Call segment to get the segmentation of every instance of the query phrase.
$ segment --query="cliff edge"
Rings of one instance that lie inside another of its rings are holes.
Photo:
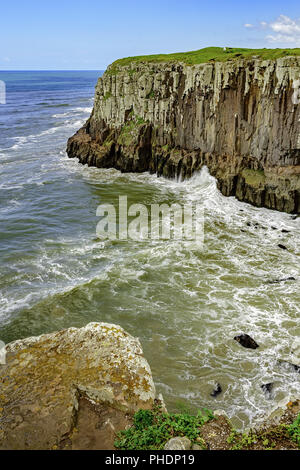
[[[81,163],[102,168],[114,167],[124,172],[139,172],[148,171],[171,178],[178,177],[186,178],[206,165],[212,175],[216,177],[220,191],[226,196],[235,196],[240,200],[255,205],[292,213],[300,213],[300,109],[299,105],[300,73],[300,56],[290,56],[268,59],[254,55],[231,54],[226,61],[210,60],[204,63],[187,63],[163,56],[161,60],[126,59],[113,63],[99,80],[96,89],[94,106],[91,116],[82,129],[69,139],[67,150],[69,157],[77,157]]]

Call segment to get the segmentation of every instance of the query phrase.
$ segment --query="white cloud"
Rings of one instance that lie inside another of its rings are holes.
[[[249,23],[247,23],[243,25],[245,26],[243,27],[249,28],[253,28],[253,25]]]
[[[274,22],[269,24],[270,28],[275,32],[278,33],[289,34],[287,35],[295,34],[299,34],[300,36],[300,20],[293,20],[290,18],[284,15],[280,15],[278,19]]]
[[[264,21],[260,21],[260,28],[264,30],[268,30],[269,34],[264,38],[270,43],[285,43],[296,46],[300,44],[300,19],[293,19],[285,15],[280,15],[275,21],[268,23]],[[243,25],[248,29],[250,24]]]
[[[288,35],[278,34],[276,35],[267,35],[266,38],[270,43],[293,43],[297,44],[300,43],[300,38],[296,37],[298,36]]]

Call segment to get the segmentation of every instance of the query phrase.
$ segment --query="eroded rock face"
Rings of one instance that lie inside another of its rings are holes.
[[[148,171],[169,177],[188,177],[205,165],[217,179],[219,188],[225,196],[235,195],[238,199],[257,205],[292,213],[300,213],[300,113],[295,94],[300,79],[300,57],[287,57],[271,61],[255,59],[202,64],[190,66],[180,63],[133,63],[128,66],[111,66],[99,80],[96,89],[94,109],[90,118],[84,127],[69,140],[67,150],[70,157],[78,157],[82,163],[103,168],[113,167],[125,172],[137,172]]]
[[[96,404],[106,404],[110,407],[131,414],[142,408],[151,408],[155,398],[155,389],[150,368],[143,355],[139,341],[128,334],[119,326],[102,323],[92,323],[81,329],[72,328],[60,332],[22,340],[7,345],[7,365],[0,365],[0,449],[48,449],[58,445],[69,434],[76,423],[79,397],[85,397]]]

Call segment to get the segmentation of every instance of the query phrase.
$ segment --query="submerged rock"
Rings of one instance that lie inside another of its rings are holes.
[[[220,384],[218,382],[215,386],[214,390],[211,392],[210,396],[215,398],[216,397],[222,393],[222,388]]]
[[[289,277],[281,279],[276,279],[272,281],[268,281],[268,284],[278,283],[288,281],[294,281],[297,279],[292,276]]]
[[[236,337],[235,335],[234,340],[240,343],[243,347],[251,349],[256,349],[260,346],[255,342],[256,341],[247,334],[242,334],[237,336]]]
[[[293,359],[293,361],[295,364],[300,366],[300,338],[298,338],[293,342],[292,346],[291,351]]]
[[[287,247],[286,246],[282,244],[278,244],[278,247],[284,250],[287,250]]]
[[[261,385],[261,388],[266,395],[269,396],[270,396],[272,391],[273,391],[274,387],[274,383],[271,382],[266,384]]]
[[[94,403],[108,406],[131,414],[142,408],[152,408],[155,397],[155,389],[150,368],[143,354],[139,341],[127,333],[119,326],[103,323],[92,323],[81,329],[72,328],[55,333],[17,341],[6,346],[7,360],[5,365],[0,366],[0,381],[1,385],[0,402],[0,449],[48,449],[58,445],[72,430],[76,422],[80,398],[84,397]]]
[[[291,347],[289,353],[286,354],[281,357],[277,362],[278,364],[284,366],[288,371],[289,369],[292,373],[294,371],[300,373],[300,340],[299,338],[295,339]]]
[[[280,359],[279,358],[278,362],[280,365],[284,365],[291,369],[292,370],[296,371],[296,372],[300,373],[300,365],[292,363],[292,362],[286,360]]]

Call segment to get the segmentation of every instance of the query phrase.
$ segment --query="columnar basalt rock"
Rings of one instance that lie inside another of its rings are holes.
[[[245,59],[192,65],[166,62],[133,62],[129,65],[112,64],[98,81],[92,115],[83,128],[69,140],[67,150],[69,157],[78,157],[81,163],[102,168],[113,167],[125,172],[138,172],[147,171],[168,177],[188,177],[205,165],[217,179],[219,188],[225,196],[234,195],[240,200],[256,205],[293,213],[300,213],[300,108],[297,97],[297,91],[300,75],[300,57],[286,57],[277,60]]]

